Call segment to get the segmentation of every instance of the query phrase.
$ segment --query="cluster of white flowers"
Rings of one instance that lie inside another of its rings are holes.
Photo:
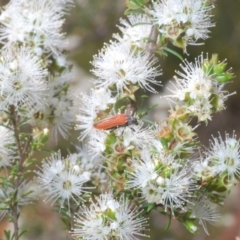
[[[226,177],[225,182],[226,186],[227,184],[234,185],[239,180],[240,176],[240,146],[239,142],[234,134],[231,138],[227,133],[224,141],[220,135],[218,139],[214,137],[210,142],[210,148],[201,159],[201,163],[195,167],[196,176],[203,178],[203,179],[208,178],[212,178],[218,175],[223,177]]]
[[[39,129],[50,128],[52,129],[52,134],[57,140],[59,132],[65,139],[68,135],[70,130],[75,122],[75,115],[78,111],[77,106],[77,101],[76,94],[73,93],[74,89],[73,85],[71,83],[74,77],[74,71],[67,71],[58,76],[49,76],[48,83],[48,89],[45,98],[46,104],[41,108],[37,111],[31,110],[28,116],[28,122],[31,126],[39,128]]]
[[[211,21],[211,12],[214,6],[209,5],[207,0],[161,0],[153,2],[153,8],[146,11],[153,17],[152,21],[159,26],[159,31],[166,37],[172,39],[174,44],[181,47],[181,41],[178,42],[178,38],[181,36],[186,41],[185,45],[189,44],[187,43],[193,44],[200,39],[204,40],[208,38],[209,28],[210,28],[216,25]]]
[[[91,155],[89,150],[86,145],[81,145],[83,146],[76,146],[76,148],[77,152],[72,154],[71,155],[72,158],[76,158],[79,165],[78,164],[79,170],[80,168],[82,172],[90,172],[90,177],[91,183],[99,189],[102,190],[106,188],[107,184],[108,178],[105,172],[104,173],[103,161],[102,157],[99,155]]]
[[[97,88],[102,88],[104,89],[114,87],[116,88],[118,92],[128,91],[130,92],[129,88],[133,85],[137,85],[142,88],[152,92],[157,92],[154,88],[150,86],[151,83],[158,85],[160,84],[155,78],[161,74],[157,67],[154,67],[157,61],[156,57],[150,60],[147,54],[143,52],[139,53],[136,53],[136,49],[132,49],[132,45],[127,42],[113,42],[105,46],[94,59],[92,63],[95,68],[91,71],[98,77],[94,82]]]
[[[124,19],[120,19],[121,26],[120,24],[118,27],[122,33],[122,37],[121,35],[117,33],[112,36],[120,42],[127,42],[131,44],[133,46],[144,50],[146,47],[151,30],[152,24],[151,20],[148,16],[144,15],[129,15],[127,20]]]
[[[150,155],[148,151],[144,151],[142,155],[143,160],[132,160],[132,170],[133,168],[132,179],[128,183],[129,188],[139,188],[141,191],[145,200],[149,203],[162,204],[166,211],[169,207],[173,215],[176,208],[180,208],[181,210],[185,210],[185,206],[191,193],[194,188],[191,181],[191,174],[176,161],[173,156],[169,155],[163,153]]]
[[[52,155],[48,160],[44,161],[40,170],[41,171],[36,171],[37,176],[36,180],[43,191],[43,195],[46,196],[46,201],[50,200],[59,201],[61,208],[66,201],[69,206],[71,198],[77,203],[79,198],[81,199],[81,195],[87,192],[92,187],[88,187],[82,186],[90,180],[91,176],[91,172],[79,166],[79,159],[74,155],[70,155],[66,158],[62,158],[59,150],[58,154]]]
[[[123,96],[131,96],[138,88],[142,88],[151,92],[156,92],[155,88],[150,85],[159,85],[160,81],[156,79],[161,73],[160,69],[156,65],[157,59],[153,57],[149,58],[149,54],[146,50],[152,28],[157,26],[158,31],[162,38],[168,37],[165,32],[160,32],[164,29],[163,26],[168,26],[169,32],[184,26],[184,30],[188,36],[187,41],[196,41],[200,38],[205,40],[207,37],[208,29],[213,26],[210,13],[212,7],[202,0],[198,0],[197,2],[184,0],[174,2],[170,1],[157,1],[153,3],[153,9],[144,8],[145,15],[129,15],[128,20],[121,19],[119,28],[123,34],[115,34],[114,37],[117,41],[112,41],[104,46],[102,50],[95,56],[92,62],[93,67],[92,72],[98,78],[93,80],[97,90],[106,91],[107,88],[117,93],[116,102]],[[80,107],[80,113],[77,117],[77,129],[83,129],[82,136],[86,136],[91,131],[93,122],[96,122],[101,116],[97,118],[97,111],[94,118],[93,114],[91,118],[84,118],[83,114],[87,116],[91,114],[82,112],[82,107],[86,112],[85,107],[88,103],[89,107],[95,100],[90,99],[86,101]],[[97,134],[98,136],[92,139],[95,145],[95,138],[101,139],[101,135]],[[105,135],[102,135],[103,140],[97,141],[103,143],[105,140]],[[202,102],[196,101],[195,104],[201,105]],[[103,113],[102,118],[107,117]],[[165,18],[165,22],[160,20]],[[157,37],[157,42],[161,41]],[[99,148],[104,150],[104,147]]]
[[[0,74],[1,78],[0,82],[1,90],[0,88],[1,93],[0,98],[1,101],[0,106],[0,110],[7,111],[10,105],[14,105],[17,109],[24,106],[28,111],[33,109],[37,110],[45,105],[46,103],[44,100],[46,93],[47,88],[46,84],[44,80],[46,78],[47,72],[41,65],[41,60],[31,52],[31,49],[22,47],[22,48],[9,47],[1,50],[0,69]]]
[[[79,213],[76,217],[76,226],[72,234],[75,237],[79,237],[79,239],[115,239],[136,240],[140,237],[147,236],[143,232],[147,225],[147,219],[140,216],[141,212],[139,212],[138,208],[133,206],[126,200],[122,197],[119,201],[115,200],[112,194],[113,193],[101,194],[95,201],[92,201],[90,207],[84,205],[80,207]]]
[[[186,102],[188,110],[198,117],[198,121],[203,121],[210,120],[215,108],[217,112],[225,108],[224,103],[230,95],[226,90],[223,90],[225,83],[219,83],[215,78],[215,74],[211,72],[204,71],[204,63],[210,60],[206,57],[205,59],[203,54],[196,59],[194,64],[186,60],[180,65],[183,71],[183,72],[178,71],[176,72],[178,76],[175,77],[176,82],[175,84],[175,89],[171,90],[173,93],[172,97],[182,101]]]
[[[16,1],[12,0],[9,4],[4,7],[4,11],[2,12],[0,18],[0,22],[2,25],[0,32],[0,38],[6,48],[10,45],[20,43],[30,46],[29,45],[33,46],[32,48],[37,55],[42,55],[44,52],[54,54],[52,55],[59,56],[59,47],[64,44],[64,35],[61,31],[62,26],[64,22],[64,17],[63,19],[64,11],[64,6],[56,2],[58,1],[50,1],[46,0],[38,1],[28,1],[24,0]]]
[[[106,170],[114,182],[110,188],[121,190],[125,188],[136,191],[146,203],[161,207],[168,213],[174,215],[180,212],[198,220],[208,234],[205,221],[216,221],[218,214],[209,206],[213,203],[206,197],[206,205],[202,203],[197,192],[204,180],[211,181],[223,168],[221,164],[220,156],[213,157],[215,151],[210,152],[208,157],[191,164],[189,160],[196,149],[194,127],[189,125],[190,118],[197,116],[199,121],[211,120],[212,113],[225,109],[224,102],[230,94],[223,90],[225,80],[230,79],[232,75],[224,75],[225,63],[218,63],[214,57],[210,60],[202,54],[193,64],[185,60],[181,66],[183,72],[178,71],[174,90],[169,98],[174,98],[183,102],[183,106],[177,106],[169,118],[164,129],[160,129],[146,126],[139,119],[137,124],[122,129],[117,126],[126,126],[125,121],[117,115],[121,111],[122,100],[130,99],[135,104],[137,92],[141,89],[156,93],[155,86],[161,85],[158,77],[162,74],[156,58],[151,53],[155,51],[161,55],[167,51],[166,43],[170,42],[176,46],[180,47],[185,51],[188,44],[198,44],[199,39],[206,40],[209,36],[209,28],[213,27],[211,11],[214,7],[205,0],[159,0],[153,2],[147,7],[142,7],[141,14],[131,14],[125,19],[121,19],[118,27],[121,32],[113,35],[114,40],[105,45],[94,58],[92,62],[93,67],[92,72],[96,78],[92,80],[94,87],[89,95],[83,94],[77,117],[76,129],[81,130],[79,139],[84,140],[84,144],[88,144],[89,150],[95,155],[102,154]],[[106,216],[96,215],[97,204],[92,202],[90,208],[84,207],[76,220],[78,225],[75,229],[73,235],[81,238],[92,239],[103,239],[112,236],[122,239],[133,239],[129,237],[121,238],[111,229]],[[238,176],[238,170],[226,169],[228,177]],[[197,229],[196,224],[188,228],[194,233]],[[222,147],[226,144],[221,141],[218,147],[215,140],[215,148]],[[218,162],[213,169],[209,159]],[[225,78],[224,82],[218,81],[218,74]],[[125,108],[126,122],[130,112]],[[100,130],[96,127],[100,123],[104,126]],[[107,127],[116,122],[116,127]],[[96,202],[104,202],[100,197]],[[237,159],[238,152],[233,156]],[[210,213],[206,210],[211,208]],[[102,221],[103,217],[107,221]]]
[[[14,106],[16,111],[21,115],[29,119],[28,123],[35,127],[42,129],[47,127],[52,129],[56,139],[58,131],[64,137],[66,138],[74,122],[76,111],[76,97],[72,92],[71,84],[74,77],[74,72],[62,52],[66,41],[62,32],[62,28],[64,21],[64,16],[66,9],[72,5],[72,1],[40,1],[36,0],[32,1],[20,0],[22,1],[10,1],[3,9],[0,16],[0,39],[3,45],[0,62],[1,68],[0,73],[1,77],[0,92],[0,97],[1,101],[0,106],[0,110],[9,111],[9,106]]]
[[[177,71],[175,88],[169,97],[183,102],[170,111],[170,116],[161,123],[156,123],[157,127],[148,125],[141,119],[147,112],[135,112],[140,97],[144,99],[144,95],[139,96],[142,90],[157,94],[156,88],[161,85],[159,78],[161,72],[155,52],[161,56],[174,51],[167,47],[168,42],[185,50],[188,44],[196,44],[199,39],[208,39],[209,30],[213,25],[210,12],[213,8],[207,0],[162,0],[150,1],[145,5],[139,1],[130,12],[134,12],[139,4],[141,14],[129,15],[126,20],[121,19],[118,27],[122,33],[113,35],[115,40],[108,43],[93,58],[92,65],[93,81],[94,86],[89,94],[83,93],[79,95],[73,83],[75,72],[62,51],[66,43],[62,28],[66,12],[73,4],[73,0],[31,0],[11,0],[2,10],[0,17],[0,40],[3,46],[0,52],[0,110],[16,117],[9,129],[1,126],[0,131],[2,138],[0,142],[0,165],[2,169],[9,167],[14,160],[18,159],[16,145],[21,156],[21,165],[18,170],[21,171],[26,161],[31,159],[31,153],[45,142],[45,129],[50,129],[56,140],[58,133],[67,137],[75,121],[75,129],[80,131],[79,140],[83,142],[76,152],[63,158],[60,151],[44,160],[41,167],[35,171],[36,191],[26,191],[31,186],[19,177],[9,188],[2,183],[3,188],[0,192],[0,219],[7,213],[4,196],[11,196],[17,190],[18,205],[25,205],[34,198],[39,188],[46,201],[51,201],[70,213],[71,218],[78,208],[71,234],[78,239],[95,240],[117,239],[122,240],[136,240],[140,237],[145,237],[145,231],[148,225],[145,216],[151,209],[162,208],[170,218],[174,216],[185,225],[190,224],[188,228],[191,232],[195,232],[197,227],[195,222],[199,222],[207,233],[206,221],[211,223],[219,218],[215,205],[224,198],[216,193],[223,189],[226,193],[240,178],[240,148],[235,136],[226,135],[225,142],[221,137],[212,139],[209,151],[202,152],[202,156],[192,161],[194,151],[200,146],[195,139],[194,127],[190,126],[191,119],[197,115],[199,121],[211,120],[212,114],[225,108],[224,103],[230,94],[222,88],[233,76],[226,68],[226,62],[219,63],[216,56],[209,59],[202,54],[193,64],[185,60],[181,66],[183,72]],[[19,126],[22,122],[32,126],[34,135],[22,134]],[[14,139],[11,127],[17,135]],[[24,176],[24,172],[20,172],[19,176]]]

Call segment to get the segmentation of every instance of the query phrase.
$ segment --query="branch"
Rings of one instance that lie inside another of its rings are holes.
[[[151,31],[149,36],[149,40],[146,47],[146,51],[148,55],[148,58],[151,59],[153,55],[155,50],[156,50],[156,45],[158,36],[158,32],[156,26],[152,26]]]
[[[13,128],[15,138],[19,156],[20,157],[18,166],[18,170],[13,186],[15,193],[13,197],[13,204],[12,211],[14,230],[14,239],[17,240],[19,239],[19,229],[18,220],[19,216],[18,211],[18,190],[21,183],[22,176],[23,172],[23,168],[24,162],[27,156],[28,148],[29,150],[30,142],[32,141],[32,137],[30,136],[25,142],[21,143],[20,133],[18,125],[18,117],[16,113],[15,108],[12,104],[10,107],[10,112]]]

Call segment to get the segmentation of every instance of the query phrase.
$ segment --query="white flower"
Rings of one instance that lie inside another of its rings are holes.
[[[217,111],[224,109],[224,102],[230,94],[226,91],[222,90],[224,85],[217,82],[214,78],[214,74],[211,75],[209,72],[204,71],[203,67],[204,63],[209,61],[208,58],[204,58],[203,54],[196,59],[194,64],[186,60],[180,65],[183,71],[183,72],[178,71],[176,72],[178,76],[175,77],[176,82],[174,85],[174,89],[170,90],[173,94],[167,97],[172,97],[177,99],[181,101],[186,101],[188,109],[197,116],[202,121],[209,119],[211,120],[211,115],[213,112],[213,107]]]
[[[106,182],[107,180],[107,176],[105,172],[104,171],[103,163],[103,159],[100,155],[96,155],[96,149],[93,156],[89,150],[93,150],[89,147],[89,143],[88,145],[84,144],[86,145],[76,146],[76,148],[77,152],[73,154],[70,155],[71,159],[71,163],[74,164],[73,168],[77,171],[88,173],[89,177],[90,179],[91,177],[91,183],[100,189],[105,187]]]
[[[149,154],[144,156],[149,158],[145,158],[144,161],[136,160],[135,159],[132,163],[132,167],[134,172],[133,174],[133,178],[128,182],[128,186],[131,188],[135,188],[138,187],[143,189],[144,188],[148,185],[149,180],[153,180],[157,178],[158,174],[158,172],[154,170],[157,163],[156,163],[150,159],[150,155]]]
[[[2,13],[0,17],[0,22],[2,26],[0,29],[0,39],[3,43],[4,40],[8,45],[14,44],[20,42],[31,46],[36,49],[42,48],[43,52],[51,52],[57,56],[59,49],[64,44],[64,34],[60,32],[64,21],[63,17],[64,13],[64,7],[56,1],[40,0],[42,1],[34,0],[30,1],[26,0],[22,0],[20,1],[12,1],[4,7],[4,11]]]
[[[190,217],[193,218],[197,218],[199,221],[199,225],[200,223],[203,227],[205,232],[209,235],[208,228],[207,230],[206,222],[208,222],[212,224],[220,219],[220,215],[217,210],[217,205],[210,201],[207,197],[201,196],[190,203],[189,202],[188,207],[192,212]]]
[[[158,30],[164,34],[168,34],[168,31],[176,31],[176,29],[182,29],[182,27],[185,34],[184,38],[191,43],[197,41],[199,38],[204,40],[208,38],[209,28],[210,28],[216,25],[210,21],[212,16],[210,13],[214,6],[207,5],[206,0],[161,0],[153,2],[153,9],[149,9],[147,10],[152,16],[155,23],[159,25],[160,29]]]
[[[176,85],[175,96],[179,98],[179,100],[184,100],[187,93],[194,100],[200,97],[207,99],[211,96],[211,92],[213,89],[213,83],[211,77],[203,71],[202,66],[202,65],[204,61],[203,55],[200,55],[195,61],[195,65],[194,63],[190,63],[186,60],[179,66],[182,68],[183,72],[177,71],[178,76],[180,77],[175,77],[176,83]]]
[[[183,168],[174,166],[174,163],[172,169],[170,164],[165,171],[164,167],[160,167],[160,162],[156,161],[153,156],[152,158],[146,158],[143,160],[136,159],[132,161],[132,165],[133,173],[131,173],[132,177],[128,182],[128,188],[137,188],[141,190],[143,198],[149,203],[162,204],[165,210],[170,209],[174,216],[174,210],[178,208],[185,210],[185,205],[188,201],[189,194],[194,188],[191,182],[191,175]]]
[[[46,117],[49,119],[50,124],[52,127],[52,134],[55,135],[55,139],[57,139],[57,136],[59,132],[65,139],[69,135],[69,131],[73,126],[75,122],[75,117],[77,113],[77,100],[76,96],[71,94],[71,91],[65,91],[63,89],[62,94],[57,95],[58,91],[54,89],[49,97],[49,102],[50,104],[47,113]],[[64,84],[62,87],[64,88]],[[63,92],[65,93],[64,95]]]
[[[89,153],[89,149],[88,145],[85,144],[83,145],[76,146],[77,153],[71,154],[71,156],[75,156],[80,159],[81,165],[84,169],[88,171],[92,171],[92,169],[98,168],[103,162],[103,161],[102,157],[98,156],[93,156]]]
[[[64,71],[60,76],[49,78],[48,89],[46,93],[46,100],[47,104],[42,108],[38,111],[30,111],[28,118],[29,118],[28,123],[35,127],[42,129],[47,127],[52,128],[51,134],[55,137],[55,141],[58,137],[59,132],[65,139],[69,134],[69,132],[75,122],[75,116],[77,112],[77,99],[76,94],[73,93],[71,82],[74,76],[72,71]]]
[[[16,147],[15,148],[16,144],[15,139],[12,131],[7,128],[3,126],[0,126],[0,137],[1,135],[0,142],[0,168],[3,168],[11,166],[13,160],[16,159],[15,153]]]
[[[117,92],[130,91],[129,86],[132,85],[136,85],[142,88],[152,92],[156,92],[154,88],[149,85],[152,84],[158,85],[161,83],[155,79],[155,78],[161,74],[157,67],[153,65],[157,62],[156,58],[149,59],[148,55],[142,52],[140,53],[136,53],[136,49],[132,49],[131,44],[125,42],[123,43],[111,42],[111,44],[106,45],[94,58],[92,64],[95,68],[91,71],[99,78],[93,81],[98,88],[103,88],[116,87]]]
[[[79,114],[76,116],[77,120],[76,129],[78,130],[82,130],[81,136],[81,139],[85,138],[88,134],[93,135],[95,134],[99,136],[98,132],[100,131],[93,128],[94,120],[99,116],[101,116],[102,112],[108,109],[110,104],[111,105],[116,102],[116,98],[112,97],[110,91],[101,89],[97,90],[93,89],[90,94],[91,95],[82,94],[81,97],[80,101]]]
[[[211,101],[210,101],[207,99],[201,98],[203,99],[196,99],[188,108],[193,114],[197,116],[199,121],[211,120],[212,118],[212,109]]]
[[[213,168],[216,174],[220,174],[227,175],[228,179],[228,180],[233,181],[233,184],[240,176],[240,147],[239,140],[237,140],[235,134],[231,138],[228,133],[225,136],[225,142],[219,134],[219,138],[214,138],[214,136],[211,142],[210,140],[210,148],[207,154],[208,158],[210,158],[212,162],[213,166]]]
[[[127,20],[123,19],[120,19],[120,21],[121,25],[117,27],[121,30],[123,37],[118,34],[114,34],[113,37],[117,39],[119,42],[124,41],[124,42],[128,42],[135,47],[139,48],[144,49],[146,48],[146,44],[148,41],[149,36],[151,31],[152,24],[150,18],[145,15],[129,15]]]
[[[87,191],[84,189],[91,189],[91,187],[84,187],[83,185],[90,180],[90,174],[85,171],[79,171],[74,167],[76,166],[75,162],[76,158],[70,156],[70,157],[65,159],[61,159],[60,150],[57,155],[52,155],[47,161],[42,164],[40,171],[34,171],[37,175],[36,180],[41,188],[44,192],[43,195],[46,196],[45,201],[51,200],[58,201],[61,207],[62,207],[65,202],[67,202],[68,206],[71,199],[77,202],[77,198],[81,198],[81,195]]]
[[[1,51],[0,64],[0,100],[1,98],[0,109],[3,110],[8,110],[9,105],[14,105],[16,109],[22,108],[22,107],[28,110],[34,109],[37,110],[42,107],[46,104],[45,99],[46,91],[47,87],[45,82],[46,78],[47,71],[41,67],[41,63],[39,59],[31,53],[30,49],[22,47],[24,48],[6,48]]]
[[[79,215],[76,215],[76,224],[75,228],[72,233],[72,236],[82,238],[86,240],[95,240],[116,239],[133,240],[137,240],[141,236],[146,236],[143,232],[146,228],[147,224],[147,220],[140,216],[141,212],[139,212],[137,208],[132,206],[129,202],[122,197],[119,201],[114,199],[111,193],[103,194],[96,198],[96,201],[92,201],[90,207],[84,205],[80,207]]]
[[[62,152],[58,151],[57,155],[52,155],[47,159],[46,159],[42,165],[41,170],[41,172],[37,171],[38,179],[39,182],[44,185],[50,184],[56,175],[61,174],[65,167],[61,157],[61,153]]]
[[[209,181],[207,180],[211,179],[216,176],[216,172],[215,171],[213,166],[212,168],[212,164],[210,160],[211,159],[203,159],[202,156],[199,162],[193,162],[192,166],[193,168],[194,176],[201,179],[203,181],[201,182]]]
[[[119,128],[115,130],[116,136],[120,137],[121,138],[122,137],[123,146],[129,149],[136,147],[139,149],[142,149],[147,148],[151,146],[155,143],[156,138],[152,129],[150,128],[152,127],[147,127],[143,128],[143,124],[142,122],[137,125],[132,125],[123,129],[121,128]]]
[[[78,198],[81,198],[81,195],[86,192],[86,187],[83,187],[83,184],[90,180],[88,179],[90,178],[86,178],[84,174],[81,175],[77,173],[73,170],[74,171],[67,171],[63,172],[58,175],[56,175],[52,182],[47,186],[45,186],[45,190],[49,191],[45,194],[47,196],[47,200],[59,200],[59,201],[60,206],[64,206],[63,205],[66,200],[69,206],[70,206],[69,202],[72,198],[76,203]]]
[[[90,136],[88,140],[89,148],[90,153],[95,156],[96,156],[104,152],[106,148],[105,141],[107,137],[108,133],[100,130],[96,130],[92,131]]]

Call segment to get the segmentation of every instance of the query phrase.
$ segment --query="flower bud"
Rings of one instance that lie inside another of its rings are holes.
[[[216,81],[220,83],[224,83],[230,81],[234,76],[234,74],[229,72],[227,72],[220,75],[217,75],[215,78]]]
[[[222,62],[214,66],[214,73],[217,74],[221,74],[225,71],[227,64],[228,63]]]
[[[192,140],[192,139],[196,134],[193,132],[192,127],[186,124],[179,122],[179,123],[174,125],[174,130],[175,136],[178,140],[182,142]]]
[[[182,222],[183,224],[187,229],[189,231],[194,234],[195,233],[198,231],[198,227],[196,225],[194,220],[187,220]]]

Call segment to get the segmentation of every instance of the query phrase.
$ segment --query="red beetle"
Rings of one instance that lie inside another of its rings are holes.
[[[93,126],[95,129],[102,130],[113,130],[119,127],[123,127],[128,126],[133,124],[138,125],[138,122],[136,118],[130,115],[126,114],[116,114],[118,115],[109,116],[104,119],[100,120],[100,121],[93,124]]]

